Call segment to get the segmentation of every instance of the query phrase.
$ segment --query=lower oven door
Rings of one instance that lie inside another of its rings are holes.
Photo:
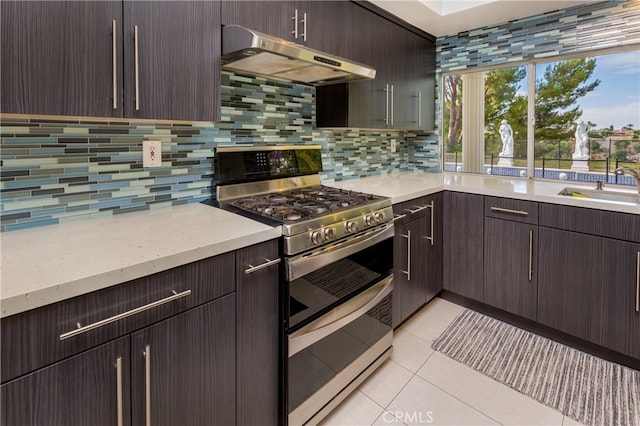
[[[325,415],[351,391],[362,381],[383,361],[390,355],[393,336],[392,327],[392,302],[393,276],[391,275],[380,282],[304,327],[289,335],[288,384],[288,425],[303,425],[316,416],[314,423]]]

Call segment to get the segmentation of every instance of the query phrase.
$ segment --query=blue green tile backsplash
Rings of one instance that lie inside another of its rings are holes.
[[[108,121],[85,119],[34,119],[1,117],[1,232],[200,201],[211,197],[215,187],[214,148],[219,145],[242,144],[321,144],[323,148],[324,178],[327,182],[371,175],[416,169],[439,171],[439,150],[436,135],[395,131],[333,130],[314,129],[315,111],[314,88],[306,86],[251,78],[222,72],[222,121],[215,123],[171,123],[118,120]],[[162,167],[142,168],[142,140],[160,140],[162,144]],[[390,137],[398,140],[397,153],[391,153],[388,146]]]

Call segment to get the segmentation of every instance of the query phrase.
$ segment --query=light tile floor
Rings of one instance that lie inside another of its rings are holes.
[[[321,426],[374,425],[544,425],[580,425],[559,412],[513,390],[431,349],[432,340],[439,335],[464,308],[437,297],[395,332],[393,355],[322,422]]]

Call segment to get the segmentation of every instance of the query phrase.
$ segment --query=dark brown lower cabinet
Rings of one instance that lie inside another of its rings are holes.
[[[235,357],[236,331],[235,327],[236,297],[231,294],[131,334],[132,357],[132,416],[134,425],[151,424],[155,426],[192,425],[207,425],[212,424],[231,425],[236,423],[235,396]]]
[[[480,195],[445,191],[444,196],[443,219],[443,288],[454,293],[479,301],[483,301],[483,254],[484,234],[483,230],[484,220],[484,196]]]
[[[484,256],[484,303],[530,319],[535,320],[537,315],[537,258],[538,226],[530,224],[492,218],[487,217],[485,221]]]
[[[279,265],[275,264],[261,269],[251,268],[278,258],[278,242],[275,240],[245,248],[236,252],[237,304],[237,351],[237,425],[278,425],[279,353],[280,324],[279,319]]]
[[[538,321],[543,324],[640,360],[640,313],[639,305],[640,244],[562,230],[540,227],[539,232]]]
[[[2,385],[2,426],[49,425],[143,425],[149,417],[152,425],[179,425],[235,424],[235,344],[236,340],[235,317],[235,294],[230,294],[111,342],[85,352]]]
[[[423,264],[419,260],[424,258],[424,243],[421,241],[427,230],[423,219],[419,219],[400,226],[399,235],[395,235],[396,243],[396,260],[395,264],[396,270],[394,278],[394,304],[395,318],[394,325],[398,325],[412,314],[426,302],[426,278]]]
[[[394,214],[404,216],[396,222],[394,242],[394,285],[393,308],[393,323],[395,328],[437,294],[442,288],[442,194],[438,193],[394,206]]]
[[[4,426],[50,425],[83,426],[87,425],[110,426],[118,424],[118,377],[120,373],[122,394],[122,425],[130,425],[130,373],[129,336],[105,344],[3,384],[1,388],[1,419]]]

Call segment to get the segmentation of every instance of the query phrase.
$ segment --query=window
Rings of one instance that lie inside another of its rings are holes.
[[[475,172],[497,175],[526,176],[532,173],[539,178],[591,181],[601,180],[612,183],[636,184],[630,177],[614,175],[614,169],[626,163],[640,162],[640,50],[491,70],[466,74],[445,75],[443,83],[443,108],[444,170]],[[483,95],[464,89],[471,75],[482,75]],[[484,128],[477,127],[464,115],[478,115],[482,110]],[[467,151],[482,151],[484,160],[475,160]],[[533,145],[533,158],[527,158],[529,144]],[[532,107],[534,120],[528,120],[528,110]],[[535,96],[533,106],[529,106],[529,96]],[[471,164],[475,161],[481,161],[482,165]]]

